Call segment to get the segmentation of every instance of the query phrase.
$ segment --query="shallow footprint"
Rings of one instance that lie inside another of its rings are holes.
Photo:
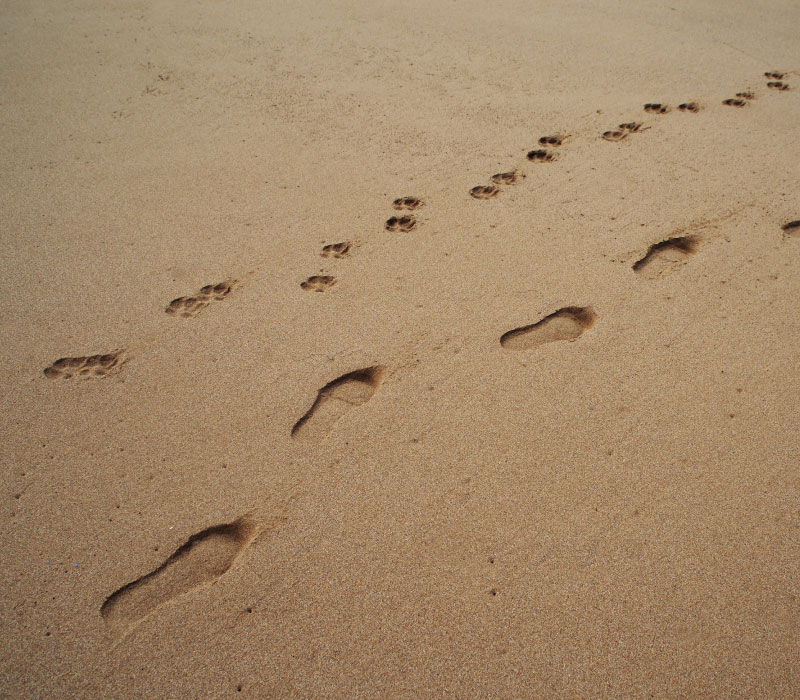
[[[348,373],[332,381],[319,390],[315,400],[309,409],[292,428],[291,434],[295,439],[322,439],[351,408],[365,403],[372,398],[383,379],[385,368],[381,366],[373,366]]]
[[[320,292],[324,292],[335,284],[336,280],[333,276],[325,275],[313,275],[300,284],[301,288],[307,291]]]
[[[795,220],[785,224],[781,227],[784,232],[787,236],[796,237],[800,237],[800,220]]]
[[[470,189],[469,193],[473,198],[480,199],[488,199],[496,197],[500,193],[500,189],[492,185],[487,185],[485,186],[477,186]]]
[[[594,311],[589,307],[564,307],[549,315],[534,324],[522,327],[509,331],[501,336],[500,341],[502,347],[511,350],[528,350],[547,343],[566,340],[573,341],[594,325],[597,317]]]
[[[321,256],[324,257],[343,258],[349,256],[351,249],[352,242],[348,241],[338,243],[325,245],[322,248]]]
[[[766,84],[768,88],[781,91],[785,91],[790,89],[789,85],[781,81],[771,81]]]
[[[686,260],[697,252],[701,240],[695,236],[680,237],[670,238],[650,246],[646,255],[635,263],[632,268],[637,273],[648,279],[654,279],[681,266]]]
[[[393,200],[393,208],[397,210],[401,210],[405,209],[410,210],[414,210],[424,205],[424,202],[418,198],[414,197],[403,197]]]
[[[670,106],[659,103],[648,103],[644,105],[644,110],[651,113],[664,114],[670,111]]]
[[[385,229],[394,232],[410,232],[416,225],[416,220],[414,216],[410,215],[398,216],[400,217],[394,216],[389,218],[385,224]]]
[[[517,183],[526,176],[518,172],[517,170],[501,173],[496,173],[490,178],[493,183],[500,185],[512,185]]]
[[[533,162],[551,162],[557,159],[556,154],[543,149],[537,149],[528,152],[526,158]]]
[[[70,379],[76,376],[88,378],[105,376],[118,370],[125,363],[125,355],[124,350],[117,350],[111,353],[74,357],[62,357],[43,370],[44,375],[50,379]]]
[[[736,107],[741,108],[747,106],[747,101],[743,99],[736,99],[730,98],[722,101],[723,105]]]
[[[179,297],[171,301],[169,305],[165,308],[165,312],[171,315],[179,315],[187,318],[196,316],[199,313],[213,301],[221,301],[231,293],[237,284],[237,280],[227,280],[215,285],[207,285],[201,288],[195,295],[186,297]]]
[[[101,615],[114,637],[119,640],[146,617],[175,598],[190,591],[211,583],[227,572],[242,553],[253,541],[261,530],[261,524],[248,517],[243,517],[231,523],[211,527],[192,536],[160,566],[150,573],[122,587],[108,597],[100,609]]]
[[[701,109],[700,105],[695,102],[689,102],[687,103],[683,103],[678,106],[678,109],[685,112],[698,113]]]

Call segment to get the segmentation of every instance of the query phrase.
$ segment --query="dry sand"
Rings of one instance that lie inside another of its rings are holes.
[[[2,4],[2,286],[3,486],[2,541],[2,698],[787,698],[800,696],[799,467],[800,227],[781,229],[800,215],[800,8],[796,2],[442,2],[136,3],[9,0]],[[786,72],[787,91],[768,88],[770,71]],[[748,90],[740,108],[722,103]]]

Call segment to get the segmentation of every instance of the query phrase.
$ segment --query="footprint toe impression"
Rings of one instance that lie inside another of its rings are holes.
[[[178,596],[216,581],[228,571],[246,548],[251,544],[261,530],[261,525],[247,516],[230,523],[211,527],[193,535],[160,566],[150,573],[127,584],[109,596],[101,607],[100,613],[113,636],[118,640],[123,637],[145,618]]]
[[[477,186],[470,189],[469,194],[474,198],[483,200],[486,199],[490,199],[495,197],[500,193],[500,189],[492,185],[487,185],[483,186]]]
[[[303,282],[300,285],[303,290],[317,292],[324,292],[335,284],[336,280],[333,276],[325,275],[313,275]]]
[[[316,398],[309,409],[292,428],[291,434],[293,438],[308,440],[319,440],[329,433],[340,419],[353,408],[362,405],[371,399],[382,382],[386,369],[381,366],[374,366],[347,373],[332,381],[319,390]]]
[[[685,263],[687,259],[696,253],[700,244],[700,240],[697,236],[673,237],[650,246],[645,256],[632,265],[633,271],[648,279],[654,279],[664,274],[675,270]]]
[[[385,224],[385,229],[394,232],[409,232],[415,227],[416,223],[415,217],[411,215],[404,215],[399,217],[395,216],[388,219]]]
[[[564,307],[549,315],[534,324],[511,330],[501,336],[500,341],[502,347],[509,350],[529,350],[544,344],[559,341],[573,341],[594,325],[597,317],[594,311],[589,307]]]

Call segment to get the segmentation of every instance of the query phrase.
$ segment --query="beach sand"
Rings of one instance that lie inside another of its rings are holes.
[[[7,698],[791,698],[800,696],[800,483],[799,272],[800,221],[800,7],[792,2],[485,2],[188,3],[8,1],[2,5],[2,287],[3,485],[0,697]]]

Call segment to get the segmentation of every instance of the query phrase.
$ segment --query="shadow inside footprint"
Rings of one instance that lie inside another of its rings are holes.
[[[150,573],[122,587],[108,597],[100,609],[101,615],[114,637],[119,640],[143,619],[176,597],[213,582],[227,572],[242,553],[253,541],[261,530],[261,525],[247,516],[230,523],[211,527],[193,535],[160,566]]]
[[[597,317],[594,311],[589,307],[564,307],[549,315],[534,324],[511,330],[501,336],[500,341],[502,347],[511,350],[528,350],[547,343],[566,340],[573,341],[594,325]]]
[[[650,246],[645,256],[632,265],[633,271],[648,279],[654,279],[681,266],[686,260],[697,252],[700,244],[700,238],[696,236],[686,236],[670,238]]]
[[[319,439],[325,436],[333,427],[351,408],[366,403],[376,392],[384,376],[385,368],[381,366],[373,366],[348,373],[332,381],[319,390],[315,400],[309,409],[292,428],[291,434],[293,438],[308,439]]]
[[[800,237],[800,220],[794,220],[796,221],[791,221],[783,225],[781,228],[785,234],[785,235],[793,237]]]

